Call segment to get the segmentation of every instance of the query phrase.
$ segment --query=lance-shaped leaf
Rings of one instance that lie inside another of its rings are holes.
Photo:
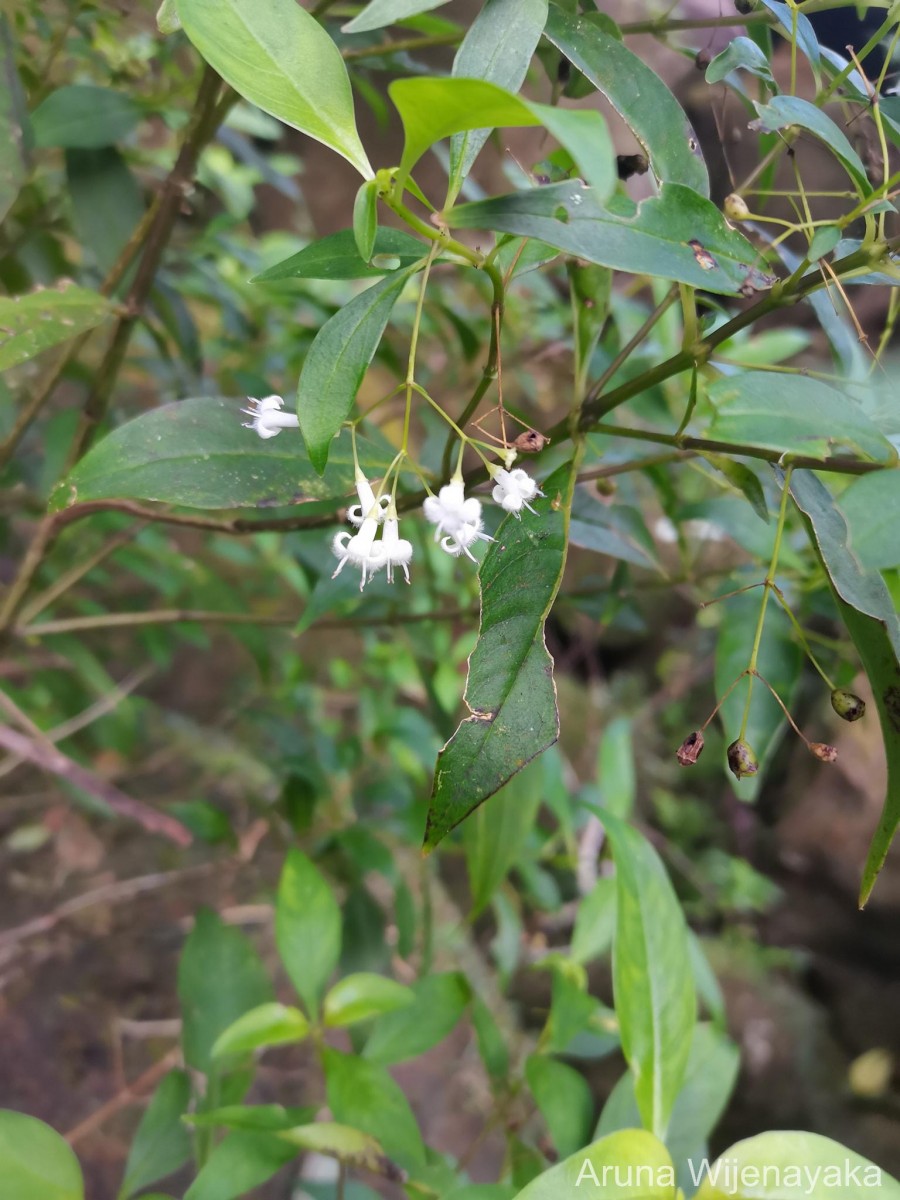
[[[645,150],[653,172],[659,181],[680,183],[705,196],[709,196],[709,181],[705,165],[698,152],[698,143],[685,114],[675,98],[656,73],[609,31],[608,19],[599,14],[574,15],[552,6],[544,34],[608,100],[630,128]]]
[[[189,1107],[191,1096],[190,1077],[185,1071],[174,1070],[163,1078],[143,1116],[130,1148],[120,1192],[121,1197],[129,1197],[180,1168],[190,1156],[191,1145],[189,1132],[182,1119]]]
[[[341,28],[344,33],[363,33],[382,28],[407,18],[442,6],[448,0],[371,0],[356,17]]]
[[[616,212],[605,208],[592,190],[576,179],[459,206],[442,213],[452,228],[489,229],[538,239],[580,259],[632,273],[675,280],[710,291],[731,295],[748,288],[767,288],[774,281],[755,267],[759,255],[745,238],[729,226],[717,207],[696,192],[678,183],[664,183],[658,196],[647,198],[636,207],[624,198],[616,197]]]
[[[548,0],[488,0],[470,27],[455,57],[452,73],[454,77],[486,80],[512,92],[517,92],[522,84],[547,19]],[[449,201],[454,200],[472,165],[490,133],[489,129],[467,131],[453,136],[451,144]]]
[[[324,472],[328,459],[332,441],[349,414],[368,367],[376,351],[395,303],[406,282],[417,268],[413,267],[393,274],[354,298],[326,322],[319,331],[305,359],[298,384],[297,410],[310,461],[320,474]]]
[[[401,117],[404,129],[404,148],[397,180],[403,183],[419,158],[435,143],[456,133],[492,127],[525,127],[543,125],[572,156],[587,182],[595,188],[600,199],[605,199],[614,187],[616,175],[611,142],[605,121],[600,114],[591,110],[566,109],[530,102],[490,82],[476,79],[420,77],[396,80],[389,88],[389,93]]]
[[[613,985],[623,1051],[634,1076],[637,1103],[644,1126],[663,1140],[685,1075],[696,1016],[696,999],[689,953],[687,927],[675,893],[656,851],[634,828],[615,819],[604,810],[597,810],[607,831],[616,865],[617,895],[617,922],[613,954]]]
[[[558,739],[559,727],[552,659],[545,646],[544,623],[558,590],[565,562],[574,474],[570,463],[557,470],[544,484],[545,498],[534,503],[537,515],[526,512],[520,521],[506,518],[480,569],[482,606],[479,639],[470,658],[465,700],[470,713],[438,755],[424,845],[432,849],[455,826],[529,762]]]
[[[840,614],[853,640],[872,687],[880,719],[888,766],[888,787],[880,821],[872,840],[863,873],[859,902],[862,907],[868,899],[900,822],[900,621],[883,578],[878,572],[864,569],[851,549],[845,518],[823,483],[811,472],[797,471],[791,475],[790,485],[792,497],[806,517],[808,530],[827,575]]]
[[[20,296],[0,298],[0,372],[29,359],[57,344],[68,340],[100,324],[112,312],[110,302],[99,294],[70,284],[57,289],[42,289]]]
[[[88,149],[96,149],[115,143],[130,133],[141,117],[141,109],[130,96],[105,87],[83,84],[74,84],[64,86],[50,93],[32,113],[31,122],[35,143],[39,147],[58,147]]]
[[[391,273],[399,268],[408,267],[422,258],[426,251],[425,244],[406,232],[383,226],[375,234],[371,264],[361,257],[353,230],[345,230],[323,237],[286,259],[252,278],[251,282],[267,282],[295,278],[318,279],[334,279],[377,278]]]
[[[341,497],[353,488],[353,469],[349,447],[339,447],[324,475],[320,476],[310,464],[296,430],[285,430],[275,437],[264,439],[242,425],[241,400],[202,396],[159,407],[119,427],[96,445],[58,486],[51,497],[51,510],[84,501],[107,498],[139,498],[198,508],[268,507]],[[360,459],[374,469],[388,464],[390,456],[365,448]]]
[[[756,103],[760,129],[770,132],[793,126],[804,129],[825,143],[842,163],[864,195],[871,195],[872,189],[864,165],[847,138],[836,123],[816,105],[799,97],[786,95],[774,96],[766,105]]]
[[[373,1137],[350,1127],[332,1122],[316,1122],[297,1126],[281,1133],[281,1137],[302,1150],[329,1156],[354,1169],[376,1172],[390,1179],[402,1179],[402,1172],[387,1157],[378,1141]]]
[[[27,118],[24,94],[16,67],[15,53],[10,26],[6,15],[0,15],[0,222],[4,218],[15,200],[26,177],[28,167],[25,134]]]
[[[247,1195],[270,1178],[283,1166],[299,1153],[296,1147],[278,1134],[237,1130],[230,1133],[215,1147],[184,1195],[184,1200],[233,1200]]]
[[[245,99],[291,126],[321,142],[346,158],[366,179],[374,174],[357,133],[350,82],[340,51],[319,22],[293,0],[178,0],[178,12],[184,31],[206,61]]]
[[[214,1060],[231,1056],[244,1055],[269,1046],[286,1044],[303,1040],[309,1033],[310,1023],[298,1008],[271,1001],[256,1007],[241,1015],[220,1034],[211,1048],[211,1056]]]
[[[748,371],[718,381],[707,390],[716,413],[709,428],[709,437],[726,442],[749,443],[791,453],[827,457],[837,454],[861,455],[887,464],[897,459],[896,451],[856,401],[849,395],[819,381],[803,376],[760,371]]]

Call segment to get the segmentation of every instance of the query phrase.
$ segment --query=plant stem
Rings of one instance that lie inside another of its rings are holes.
[[[763,594],[760,606],[760,610],[747,669],[749,679],[745,706],[738,740],[744,740],[749,719],[754,680],[757,675],[757,665],[769,595],[774,585],[774,577],[778,562],[786,518],[788,500],[790,494],[789,483],[793,467],[789,466],[785,473],[779,515],[775,535],[772,555],[767,573],[763,583]]]
[[[125,302],[125,312],[119,319],[106,353],[97,370],[93,387],[87,398],[70,452],[68,466],[73,465],[88,449],[98,426],[105,416],[108,402],[127,351],[135,327],[154,283],[159,266],[180,212],[186,190],[191,184],[201,151],[215,133],[222,118],[222,107],[218,104],[222,80],[211,67],[205,66],[195,103],[176,161],[164,184],[144,243],[142,255]],[[231,92],[229,102],[237,97]]]

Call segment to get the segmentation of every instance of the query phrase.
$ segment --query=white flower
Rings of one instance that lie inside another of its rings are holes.
[[[360,503],[351,507],[347,514],[348,519],[353,525],[360,527],[366,517],[372,517],[379,523],[384,520],[385,513],[390,503],[390,497],[385,495],[376,500],[372,487],[361,472],[356,473],[356,489]]]
[[[535,482],[523,469],[517,468],[512,470],[498,469],[493,474],[495,485],[492,491],[492,497],[506,512],[511,513],[521,520],[522,507],[536,513],[529,502],[537,496],[544,495]]]
[[[387,578],[389,582],[393,582],[393,566],[402,566],[406,582],[410,582],[408,565],[413,553],[413,546],[408,540],[399,538],[399,524],[395,515],[385,519],[381,544],[387,569]]]
[[[442,533],[453,535],[465,524],[472,526],[481,525],[481,502],[474,497],[466,498],[464,494],[464,486],[461,480],[455,479],[440,489],[438,496],[428,496],[424,502],[423,510],[428,521],[436,525],[435,540],[439,539]]]
[[[252,421],[243,423],[245,428],[251,428],[263,439],[276,436],[283,428],[299,428],[299,420],[296,414],[281,412],[285,400],[275,394],[262,399],[248,398],[250,407],[240,410],[250,417]]]
[[[455,556],[465,553],[473,562],[477,562],[469,547],[479,540],[484,540],[492,543],[494,539],[483,531],[483,522],[480,516],[473,522],[464,522],[454,529],[453,533],[441,539],[441,546],[446,552]]]
[[[375,540],[378,530],[378,521],[373,517],[365,517],[357,534],[352,535],[345,530],[336,534],[332,543],[332,551],[340,560],[332,578],[336,577],[348,561],[361,568],[361,577],[360,592],[365,585],[386,562],[385,550],[382,542]]]

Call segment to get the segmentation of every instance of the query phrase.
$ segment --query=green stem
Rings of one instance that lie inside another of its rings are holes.
[[[774,577],[778,562],[786,518],[788,501],[790,493],[789,485],[792,469],[789,465],[785,473],[778,521],[776,529],[772,555],[767,573],[763,583],[763,596],[747,669],[749,679],[746,700],[738,740],[745,738],[750,712],[754,680],[756,678],[758,659],[769,595],[774,585]]]

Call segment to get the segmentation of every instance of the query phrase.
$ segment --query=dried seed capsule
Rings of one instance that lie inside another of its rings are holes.
[[[823,743],[809,743],[809,748],[812,753],[823,762],[834,763],[838,757],[838,751],[836,747],[832,745]]]
[[[704,738],[701,731],[693,731],[684,741],[676,752],[676,758],[680,765],[685,766],[695,765],[704,747]]]
[[[735,741],[727,749],[727,759],[729,768],[738,779],[754,775],[758,772],[758,760],[753,750],[744,740],[740,739]]]
[[[843,689],[834,689],[831,694],[831,703],[834,710],[843,720],[850,722],[858,721],[865,714],[866,704],[862,699],[851,691]]]

